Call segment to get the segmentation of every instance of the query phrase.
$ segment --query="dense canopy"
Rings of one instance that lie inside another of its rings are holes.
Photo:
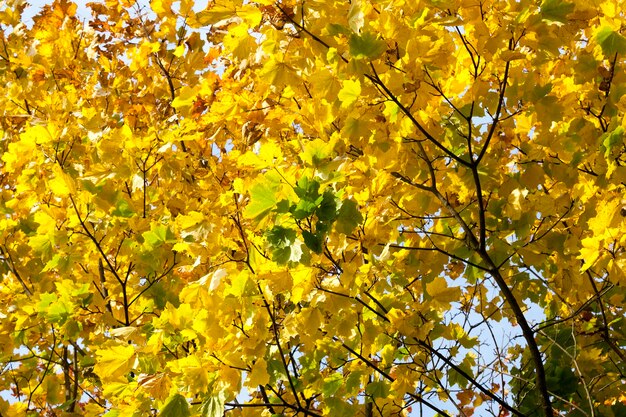
[[[24,0],[5,0],[0,8],[0,246],[0,416],[338,416],[556,416],[618,417],[626,415],[626,274],[626,139],[626,4],[620,0],[350,0],[212,0],[208,2],[108,0],[83,7],[66,0],[54,0],[28,19]]]

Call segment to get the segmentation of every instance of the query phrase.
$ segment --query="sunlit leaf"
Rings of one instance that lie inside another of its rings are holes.
[[[191,416],[189,405],[185,397],[179,394],[175,394],[169,398],[163,408],[159,413],[159,417],[187,417]]]
[[[94,372],[101,378],[111,378],[120,376],[123,374],[131,371],[135,356],[135,348],[131,345],[114,345],[98,351],[97,356],[96,364],[94,367]]]
[[[622,54],[626,53],[626,39],[625,37],[608,26],[603,26],[596,32],[595,37],[596,40],[601,47],[604,54],[608,56],[612,56],[616,53]]]
[[[347,80],[342,83],[342,87],[343,86],[338,95],[339,100],[342,102],[341,107],[348,107],[356,101],[359,97],[361,93],[361,86],[359,80]]]

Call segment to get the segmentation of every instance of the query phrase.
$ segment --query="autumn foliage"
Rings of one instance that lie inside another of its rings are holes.
[[[24,18],[25,0],[6,0],[0,7],[0,296],[0,416],[367,416],[531,416],[618,417],[626,415],[626,222],[626,3],[615,0],[351,0],[213,0],[198,6],[187,0],[115,1],[88,4],[84,14],[69,0],[54,0],[31,19]]]

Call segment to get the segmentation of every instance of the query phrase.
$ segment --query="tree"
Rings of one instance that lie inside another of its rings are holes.
[[[187,0],[113,1],[90,3],[91,17],[78,17],[76,4],[63,0],[47,5],[27,25],[23,0],[9,0],[0,12],[2,97],[0,259],[1,415],[212,416],[226,415],[371,416],[417,415],[618,416],[626,414],[625,229],[626,145],[624,141],[626,76],[623,2],[461,0],[451,1],[211,1],[204,10]]]

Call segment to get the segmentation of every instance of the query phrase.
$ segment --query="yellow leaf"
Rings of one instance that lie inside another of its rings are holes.
[[[61,197],[65,197],[76,192],[74,180],[59,167],[56,164],[53,169],[55,176],[48,182],[49,189],[53,191],[56,195]]]
[[[626,286],[626,259],[611,259],[607,268],[613,281],[621,285]],[[617,303],[611,303],[615,305]]]
[[[270,382],[270,377],[267,371],[267,362],[263,358],[259,358],[252,367],[252,371],[248,374],[247,383],[248,381],[248,386],[257,388],[260,385],[264,385]]]
[[[461,296],[461,291],[459,287],[449,287],[447,282],[445,278],[440,277],[436,277],[432,282],[426,284],[426,291],[432,298],[435,303],[443,306],[447,306],[450,302],[459,301]]]
[[[500,58],[507,62],[515,60],[525,59],[527,55],[523,53],[518,51],[513,51],[507,50],[500,53]]]
[[[150,6],[154,12],[158,15],[164,15],[170,13],[171,13],[172,0],[151,0],[150,5]]]
[[[359,97],[361,93],[361,86],[359,80],[346,80],[342,82],[342,87],[338,95],[338,97],[341,102],[341,107],[346,108],[353,104]]]
[[[603,363],[608,359],[603,353],[601,349],[594,347],[586,347],[585,349],[581,349],[576,360],[587,369],[594,369],[601,372]]]
[[[189,86],[183,86],[178,92],[176,98],[172,102],[172,106],[177,109],[191,106],[195,100],[197,95],[195,89]]]
[[[290,66],[277,56],[273,55],[266,62],[260,73],[261,78],[268,83],[275,85],[284,85],[293,76],[293,70]]]
[[[522,205],[525,199],[528,194],[528,190],[524,189],[514,189],[508,197],[508,203],[506,207],[506,214],[513,220],[519,220],[521,216],[523,211],[523,207]]]
[[[226,19],[228,19],[236,15],[236,9],[232,7],[218,5],[213,2],[209,2],[209,6],[204,10],[196,14],[196,20],[198,24],[203,25],[214,25]]]
[[[43,144],[51,142],[53,138],[51,134],[46,127],[40,125],[36,125],[28,128],[20,137],[23,141],[30,142],[38,144]]]
[[[272,142],[262,143],[258,155],[261,160],[267,165],[265,166],[272,165],[276,160],[281,161],[283,157],[281,149],[276,143]]]
[[[203,363],[196,355],[190,355],[179,359],[171,361],[168,366],[173,372],[181,374],[181,379],[187,389],[194,391],[198,391],[207,386],[211,377],[207,369],[207,364]]]
[[[608,228],[615,227],[618,225],[621,220],[621,216],[617,216],[622,205],[618,199],[615,200],[602,203],[598,205],[596,212],[596,216],[589,220],[588,223],[589,230],[593,231],[597,235],[601,236],[607,234]]]
[[[130,371],[134,362],[135,356],[135,348],[131,345],[115,345],[98,350],[96,354],[98,357],[94,368],[94,372],[103,379],[110,378],[116,378],[121,376]]]
[[[249,276],[248,271],[244,270],[239,273],[239,275],[232,277],[231,285],[226,288],[224,292],[224,296],[232,294],[237,297],[241,297],[245,294],[245,290],[249,280]]]
[[[237,15],[245,21],[250,27],[254,27],[258,25],[261,21],[263,17],[262,13],[257,6],[247,5],[237,9]]]
[[[585,271],[591,267],[597,260],[600,256],[601,239],[597,237],[590,237],[581,240],[582,246],[580,250],[580,254],[578,258],[584,261],[581,271]]]
[[[6,413],[6,417],[21,417],[25,415],[27,415],[28,406],[26,403],[22,402],[15,402],[10,406]]]
[[[178,45],[173,52],[173,55],[177,57],[180,57],[184,55],[185,49],[185,45],[183,44],[179,45]]]
[[[309,165],[317,166],[331,156],[334,148],[335,142],[334,140],[327,142],[321,139],[315,139],[309,142],[305,146],[304,151],[301,155],[302,161]]]
[[[154,374],[140,374],[137,379],[138,385],[145,390],[152,396],[159,399],[167,398],[171,384],[169,377],[166,373],[161,373]]]
[[[110,397],[117,398],[122,398],[135,395],[135,392],[137,384],[134,380],[130,383],[123,381],[117,381],[115,382],[111,382],[103,385],[103,393],[105,397],[110,398]]]
[[[205,215],[199,212],[195,211],[191,211],[184,215],[180,215],[176,218],[176,222],[182,231],[183,230],[190,228],[204,221]]]
[[[132,342],[136,343],[140,341],[145,341],[145,339],[137,327],[131,326],[124,326],[126,327],[121,327],[114,329],[110,331],[111,336],[124,342]]]
[[[209,322],[213,322],[214,316],[209,317],[208,310],[202,309],[194,316],[193,325],[192,323],[193,330],[197,333],[201,335],[207,334],[207,330],[209,327]],[[194,295],[197,297],[200,290]],[[201,292],[206,293],[204,290]],[[182,293],[181,296],[182,299]]]

